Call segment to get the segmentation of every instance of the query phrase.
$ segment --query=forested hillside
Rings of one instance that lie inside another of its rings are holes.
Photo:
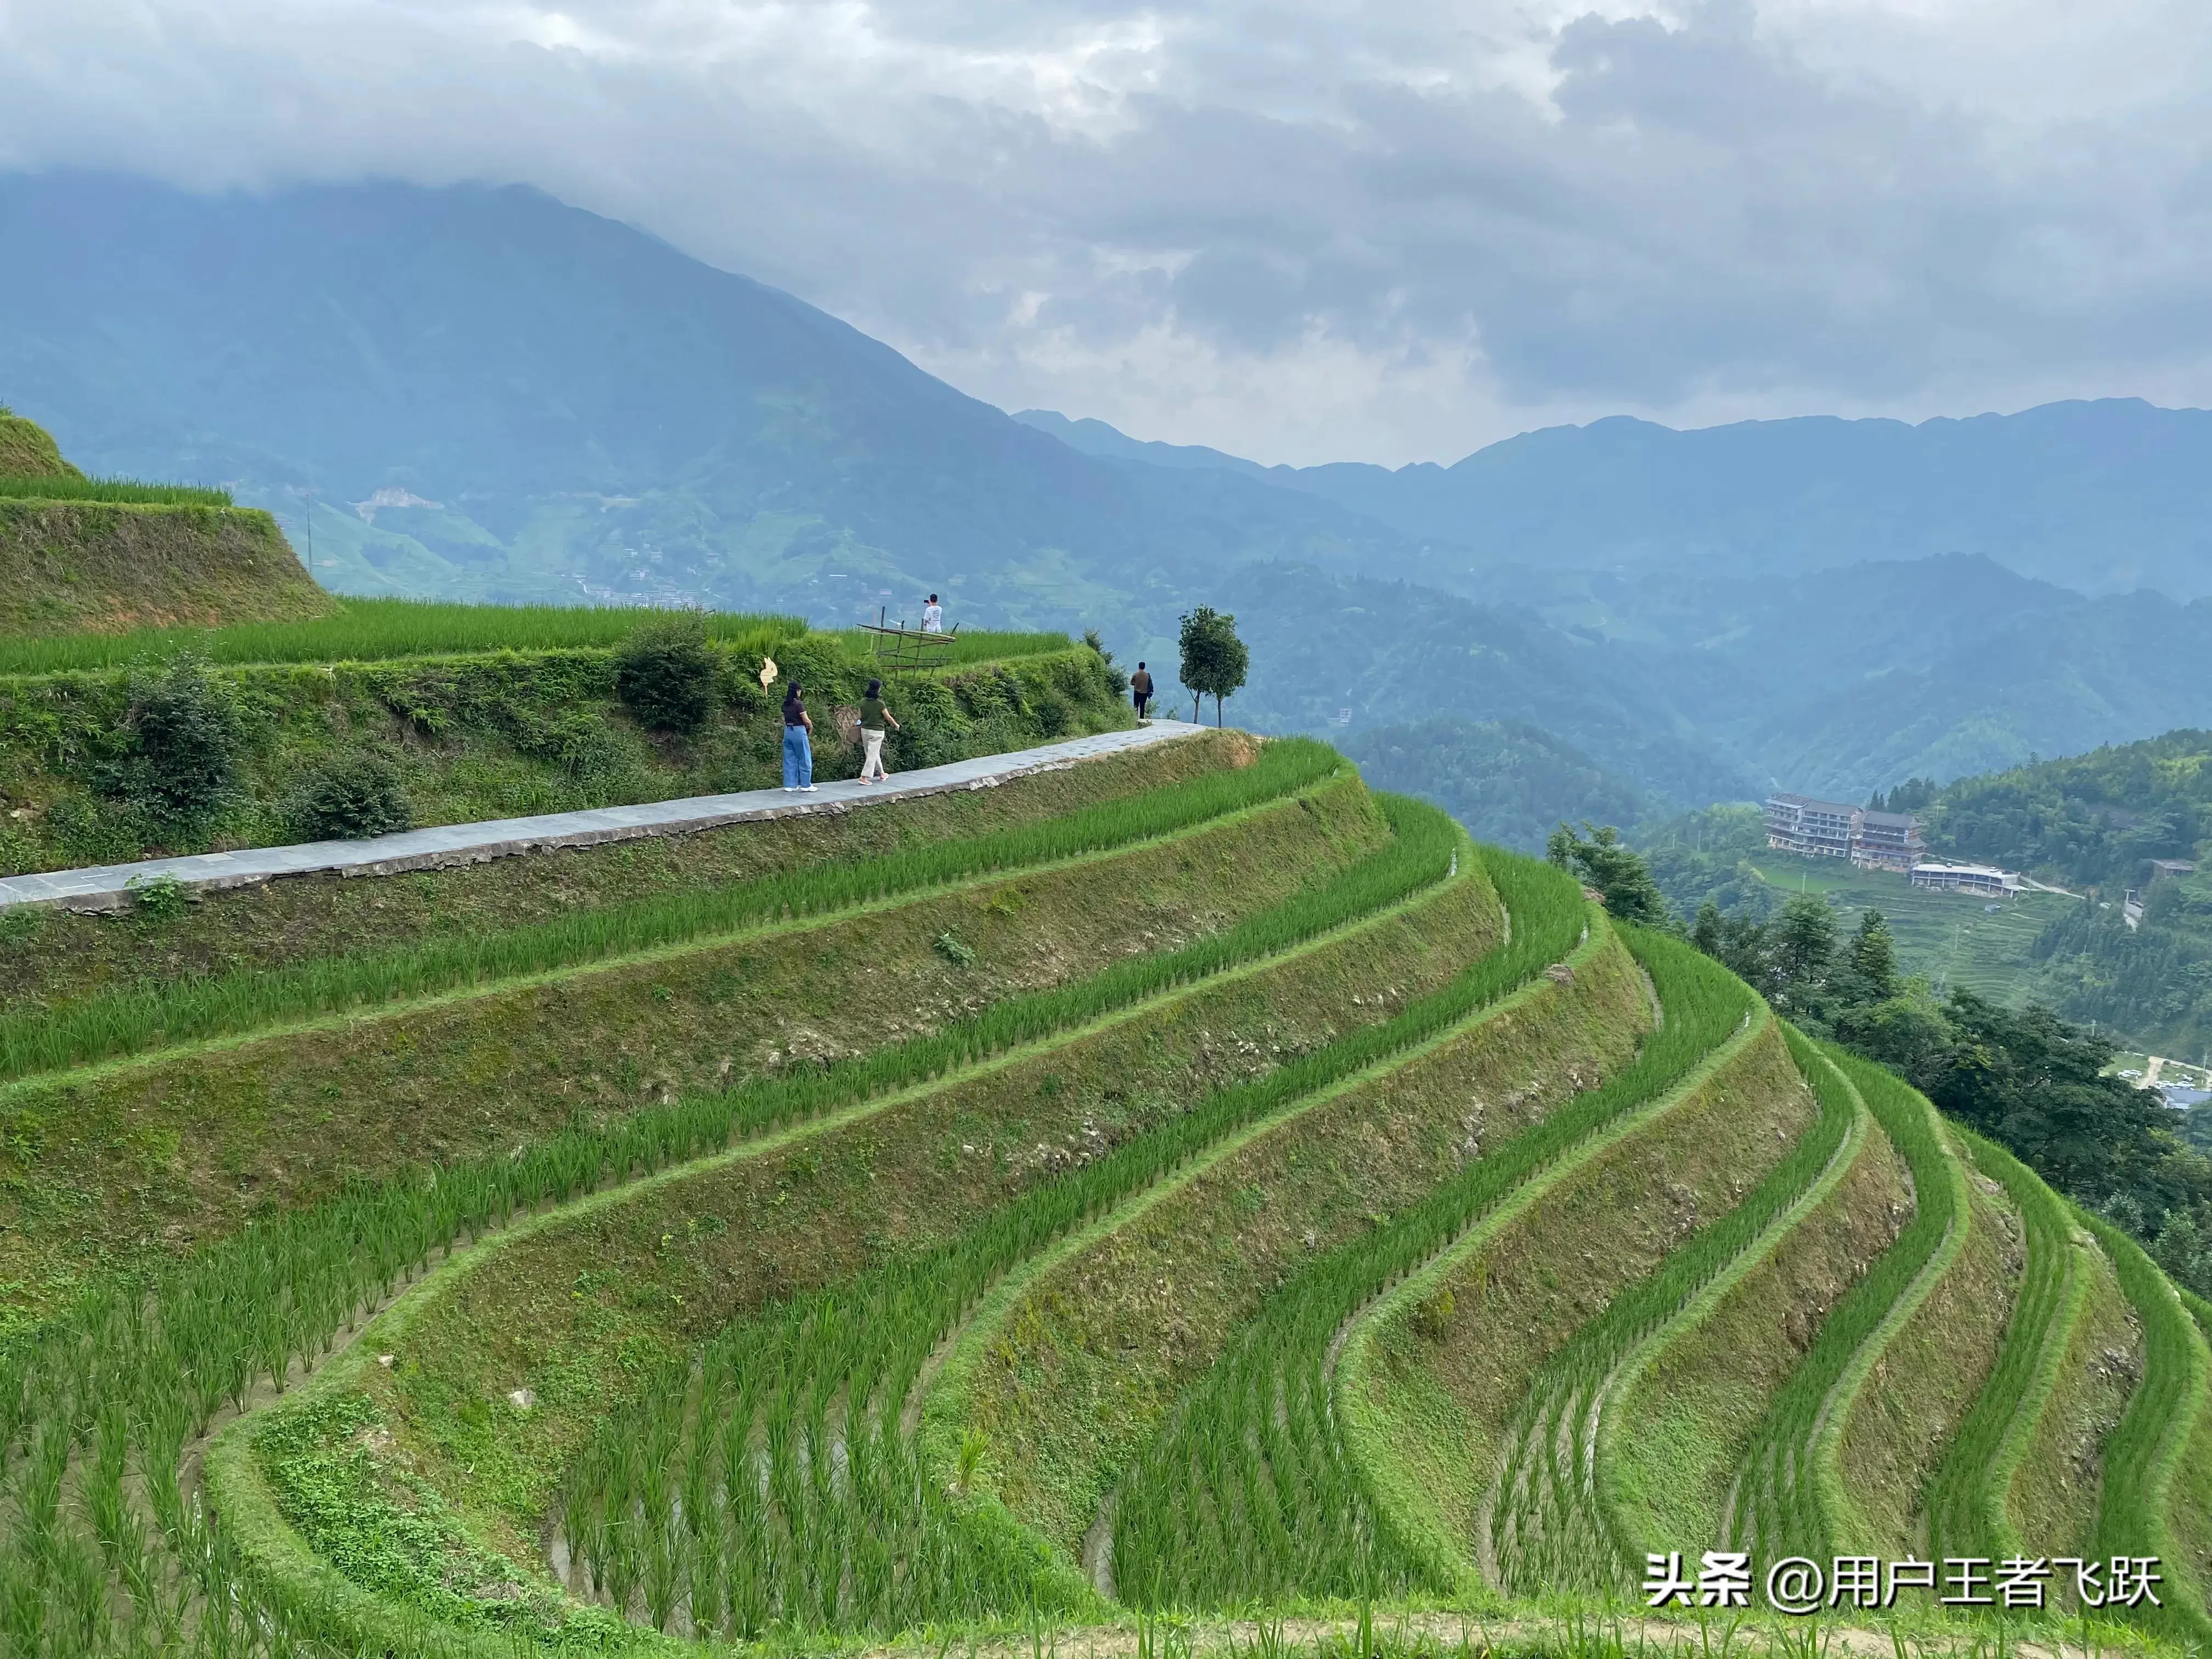
[[[2112,1030],[2154,1051],[2195,1058],[2212,1048],[2212,731],[2185,728],[2154,738],[1958,781],[1934,793],[1923,809],[1934,842],[1959,854],[2022,867],[2084,894],[2079,904],[2046,929],[2034,947],[2042,973],[2038,992],[2068,1018]],[[2139,926],[2129,928],[2120,902],[2130,888],[2143,894]],[[2196,864],[2194,872],[2160,873],[2154,860]]]

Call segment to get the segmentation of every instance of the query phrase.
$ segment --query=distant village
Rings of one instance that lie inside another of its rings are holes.
[[[1992,866],[1929,860],[1917,817],[1780,792],[1767,798],[1763,810],[1768,845],[1773,850],[1845,859],[1855,866],[1905,873],[1914,887],[2000,898],[2014,897],[2038,884],[2019,873]],[[2130,931],[2138,928],[2144,913],[2146,891],[2130,887],[2122,896],[2122,915]],[[2191,875],[2197,866],[2188,860],[2150,860],[2151,880]]]
[[[2001,897],[2017,896],[2027,886],[2021,874],[1990,866],[1929,860],[1917,817],[1780,792],[1768,798],[1763,807],[1769,848],[1808,855],[1842,858],[1858,867],[1887,870],[1907,875],[1913,887]]]

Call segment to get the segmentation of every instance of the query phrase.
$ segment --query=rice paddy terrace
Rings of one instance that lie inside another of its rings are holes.
[[[2160,1558],[2161,1603],[2101,1607],[2102,1640],[2212,1638],[2212,1433],[2203,1319],[2141,1253],[1887,1075],[1806,1039],[1686,945],[1613,921],[1559,871],[1474,843],[1431,808],[1373,793],[1324,745],[1202,732],[985,789],[382,879],[297,878],[145,913],[10,919],[0,1086],[0,1632],[22,1654],[457,1655],[1021,1643],[1034,1650],[1203,1641],[1227,1619],[1342,1623],[1355,1651],[1455,1609],[1512,1630],[1517,1610],[1640,1609],[1650,1552],[1749,1551],[1753,1621],[1778,1559]],[[1849,1596],[1822,1617],[1973,1642],[1997,1623],[1908,1588],[1888,1613]],[[2087,1632],[2069,1564],[2009,1623]]]

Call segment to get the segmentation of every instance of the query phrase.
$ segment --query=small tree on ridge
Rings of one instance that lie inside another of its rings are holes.
[[[1213,695],[1217,704],[1217,726],[1222,723],[1222,701],[1245,684],[1249,651],[1235,632],[1235,616],[1218,612],[1202,605],[1180,618],[1181,684],[1194,693],[1194,722],[1198,719],[1200,697]]]

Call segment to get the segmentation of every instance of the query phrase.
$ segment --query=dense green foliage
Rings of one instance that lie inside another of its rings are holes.
[[[1217,726],[1220,723],[1223,701],[1245,684],[1249,665],[1249,650],[1236,633],[1236,617],[1202,605],[1180,618],[1180,683],[1197,698],[1211,695],[1217,703]]]
[[[439,824],[764,787],[781,776],[776,699],[758,683],[763,655],[709,630],[710,684],[705,723],[687,734],[647,729],[619,696],[618,637],[611,644],[325,663],[198,665],[198,656],[137,659],[138,666],[0,678],[0,874],[283,842],[298,836],[289,806],[317,770],[337,757],[371,748],[397,769],[416,823]],[[1097,653],[1062,641],[1060,650],[907,676],[893,688],[893,706],[903,725],[890,745],[891,764],[906,770],[1128,724]],[[787,675],[808,684],[819,714],[858,700],[872,664],[834,635],[764,635],[753,625]],[[226,765],[160,770],[172,720],[154,690],[203,684],[235,714],[235,732],[221,733]],[[856,775],[861,752],[827,720],[817,720],[816,774],[823,780]],[[630,630],[665,613],[629,612],[621,623]]]
[[[407,830],[412,823],[411,810],[398,769],[386,755],[364,749],[334,757],[313,770],[287,801],[284,812],[289,827],[298,840],[362,839]]]
[[[653,621],[634,632],[617,647],[615,684],[617,696],[641,726],[651,730],[690,735],[706,724],[716,698],[720,659],[709,642],[703,618],[693,613]]]
[[[2148,886],[2139,927],[2129,929],[2119,902],[2088,896],[2045,928],[2032,949],[2042,966],[2037,989],[2067,1018],[2094,1024],[2147,1049],[2183,1058],[2200,1058],[2212,1052],[2212,869],[2179,878],[2162,877]]]
[[[234,503],[228,489],[152,483],[121,478],[85,478],[46,474],[30,476],[0,474],[0,497],[60,500],[83,500],[136,504],[185,505],[229,507]]]
[[[1923,808],[1931,844],[1963,858],[2023,868],[2070,886],[2143,886],[2151,859],[2192,860],[2212,850],[2212,731],[2178,730],[2154,738],[1960,780],[1938,791]]]
[[[94,754],[87,770],[98,793],[142,814],[158,833],[193,835],[224,807],[236,791],[245,735],[232,688],[211,678],[201,659],[179,656],[161,672],[134,673],[128,687],[129,702],[121,722]]]
[[[1588,886],[1598,893],[1608,913],[1623,921],[1662,927],[1669,920],[1665,901],[1642,860],[1621,841],[1619,831],[1612,826],[1593,827],[1585,822],[1586,837],[1562,823],[1553,831],[1546,843],[1546,857],[1556,866],[1574,871]]]

